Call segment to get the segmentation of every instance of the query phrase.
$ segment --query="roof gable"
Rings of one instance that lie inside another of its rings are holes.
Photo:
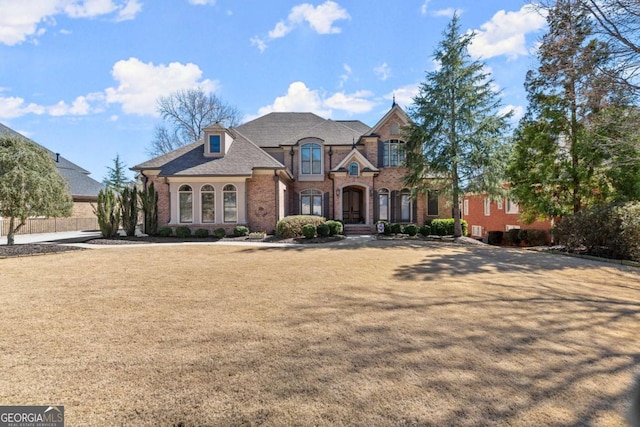
[[[356,149],[358,148],[353,148],[349,154],[331,171],[333,172],[337,172],[341,169],[348,169],[348,165],[354,161],[356,161],[361,165],[363,170],[367,170],[376,172],[380,170],[377,168]]]
[[[400,106],[394,102],[392,107],[378,122],[371,130],[369,133],[372,134],[379,134],[382,127],[395,118],[401,122],[400,125],[404,126],[410,123],[411,120],[404,110]]]

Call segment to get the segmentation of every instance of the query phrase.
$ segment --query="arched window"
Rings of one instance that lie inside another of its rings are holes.
[[[383,167],[394,167],[401,166],[405,159],[404,142],[396,139],[392,139],[383,143]]]
[[[300,154],[301,160],[300,170],[302,175],[317,175],[322,174],[322,153],[321,146],[316,143],[306,143],[301,146]]]
[[[322,192],[318,190],[306,190],[301,192],[300,199],[301,206],[300,209],[300,213],[303,215],[313,215],[322,216]]]
[[[400,193],[400,199],[401,207],[400,212],[401,216],[400,221],[403,222],[411,222],[412,201],[409,189],[403,189]]]
[[[186,184],[179,187],[179,223],[189,223],[193,222],[193,194],[192,187]]]
[[[201,187],[201,223],[215,223],[215,190],[212,185],[206,184]]]
[[[349,167],[349,175],[354,176],[358,176],[359,174],[359,167],[358,163],[354,162],[352,162]]]
[[[223,219],[225,223],[230,223],[237,222],[237,191],[235,186],[231,184],[227,184],[223,189],[223,202],[224,206]]]
[[[379,219],[381,221],[389,221],[390,215],[390,205],[389,200],[390,194],[388,189],[384,188],[379,190],[378,191],[378,197]]]

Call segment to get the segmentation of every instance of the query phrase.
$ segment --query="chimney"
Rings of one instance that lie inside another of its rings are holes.
[[[59,159],[60,153],[55,153],[56,158],[55,161],[57,164],[59,161]]]

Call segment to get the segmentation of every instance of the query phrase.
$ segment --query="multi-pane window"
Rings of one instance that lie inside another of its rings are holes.
[[[215,191],[213,186],[207,184],[201,187],[201,219],[202,223],[215,223]]]
[[[491,208],[490,210],[491,204],[491,199],[489,198],[484,198],[484,215],[486,216],[490,216],[491,214]]]
[[[189,223],[193,222],[193,191],[191,186],[185,184],[179,187],[179,221],[182,223]]]
[[[427,196],[428,196],[427,205],[427,215],[430,216],[438,216],[439,214],[438,196],[438,192],[435,190],[429,190]]]
[[[301,173],[305,175],[315,175],[322,174],[322,154],[321,145],[314,143],[308,143],[303,145],[302,145],[300,153],[301,157]]]
[[[509,199],[506,199],[506,207],[505,212],[508,214],[518,214],[519,212],[519,208],[518,204],[513,201]]]
[[[300,199],[301,207],[300,211],[302,215],[311,215],[322,216],[322,192],[317,190],[306,190],[301,192]]]
[[[349,175],[354,176],[358,176],[359,174],[359,167],[358,163],[354,162],[350,164],[349,169]]]
[[[405,159],[404,143],[396,139],[384,142],[383,147],[383,167],[394,167],[402,165]]]
[[[223,189],[223,219],[225,223],[233,222],[237,222],[237,191],[235,185],[227,184]]]
[[[379,189],[378,194],[379,219],[379,220],[384,221],[389,221],[390,215],[389,216],[390,210],[389,198],[390,196],[388,189]]]

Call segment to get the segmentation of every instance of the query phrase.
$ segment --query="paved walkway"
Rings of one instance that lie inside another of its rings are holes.
[[[98,237],[101,235],[99,231],[73,231],[71,232],[43,233],[16,235],[15,238],[15,244],[22,244],[33,243],[54,242],[62,243],[65,241],[76,240],[80,241]],[[0,245],[3,245],[7,243],[7,236],[0,236]]]

